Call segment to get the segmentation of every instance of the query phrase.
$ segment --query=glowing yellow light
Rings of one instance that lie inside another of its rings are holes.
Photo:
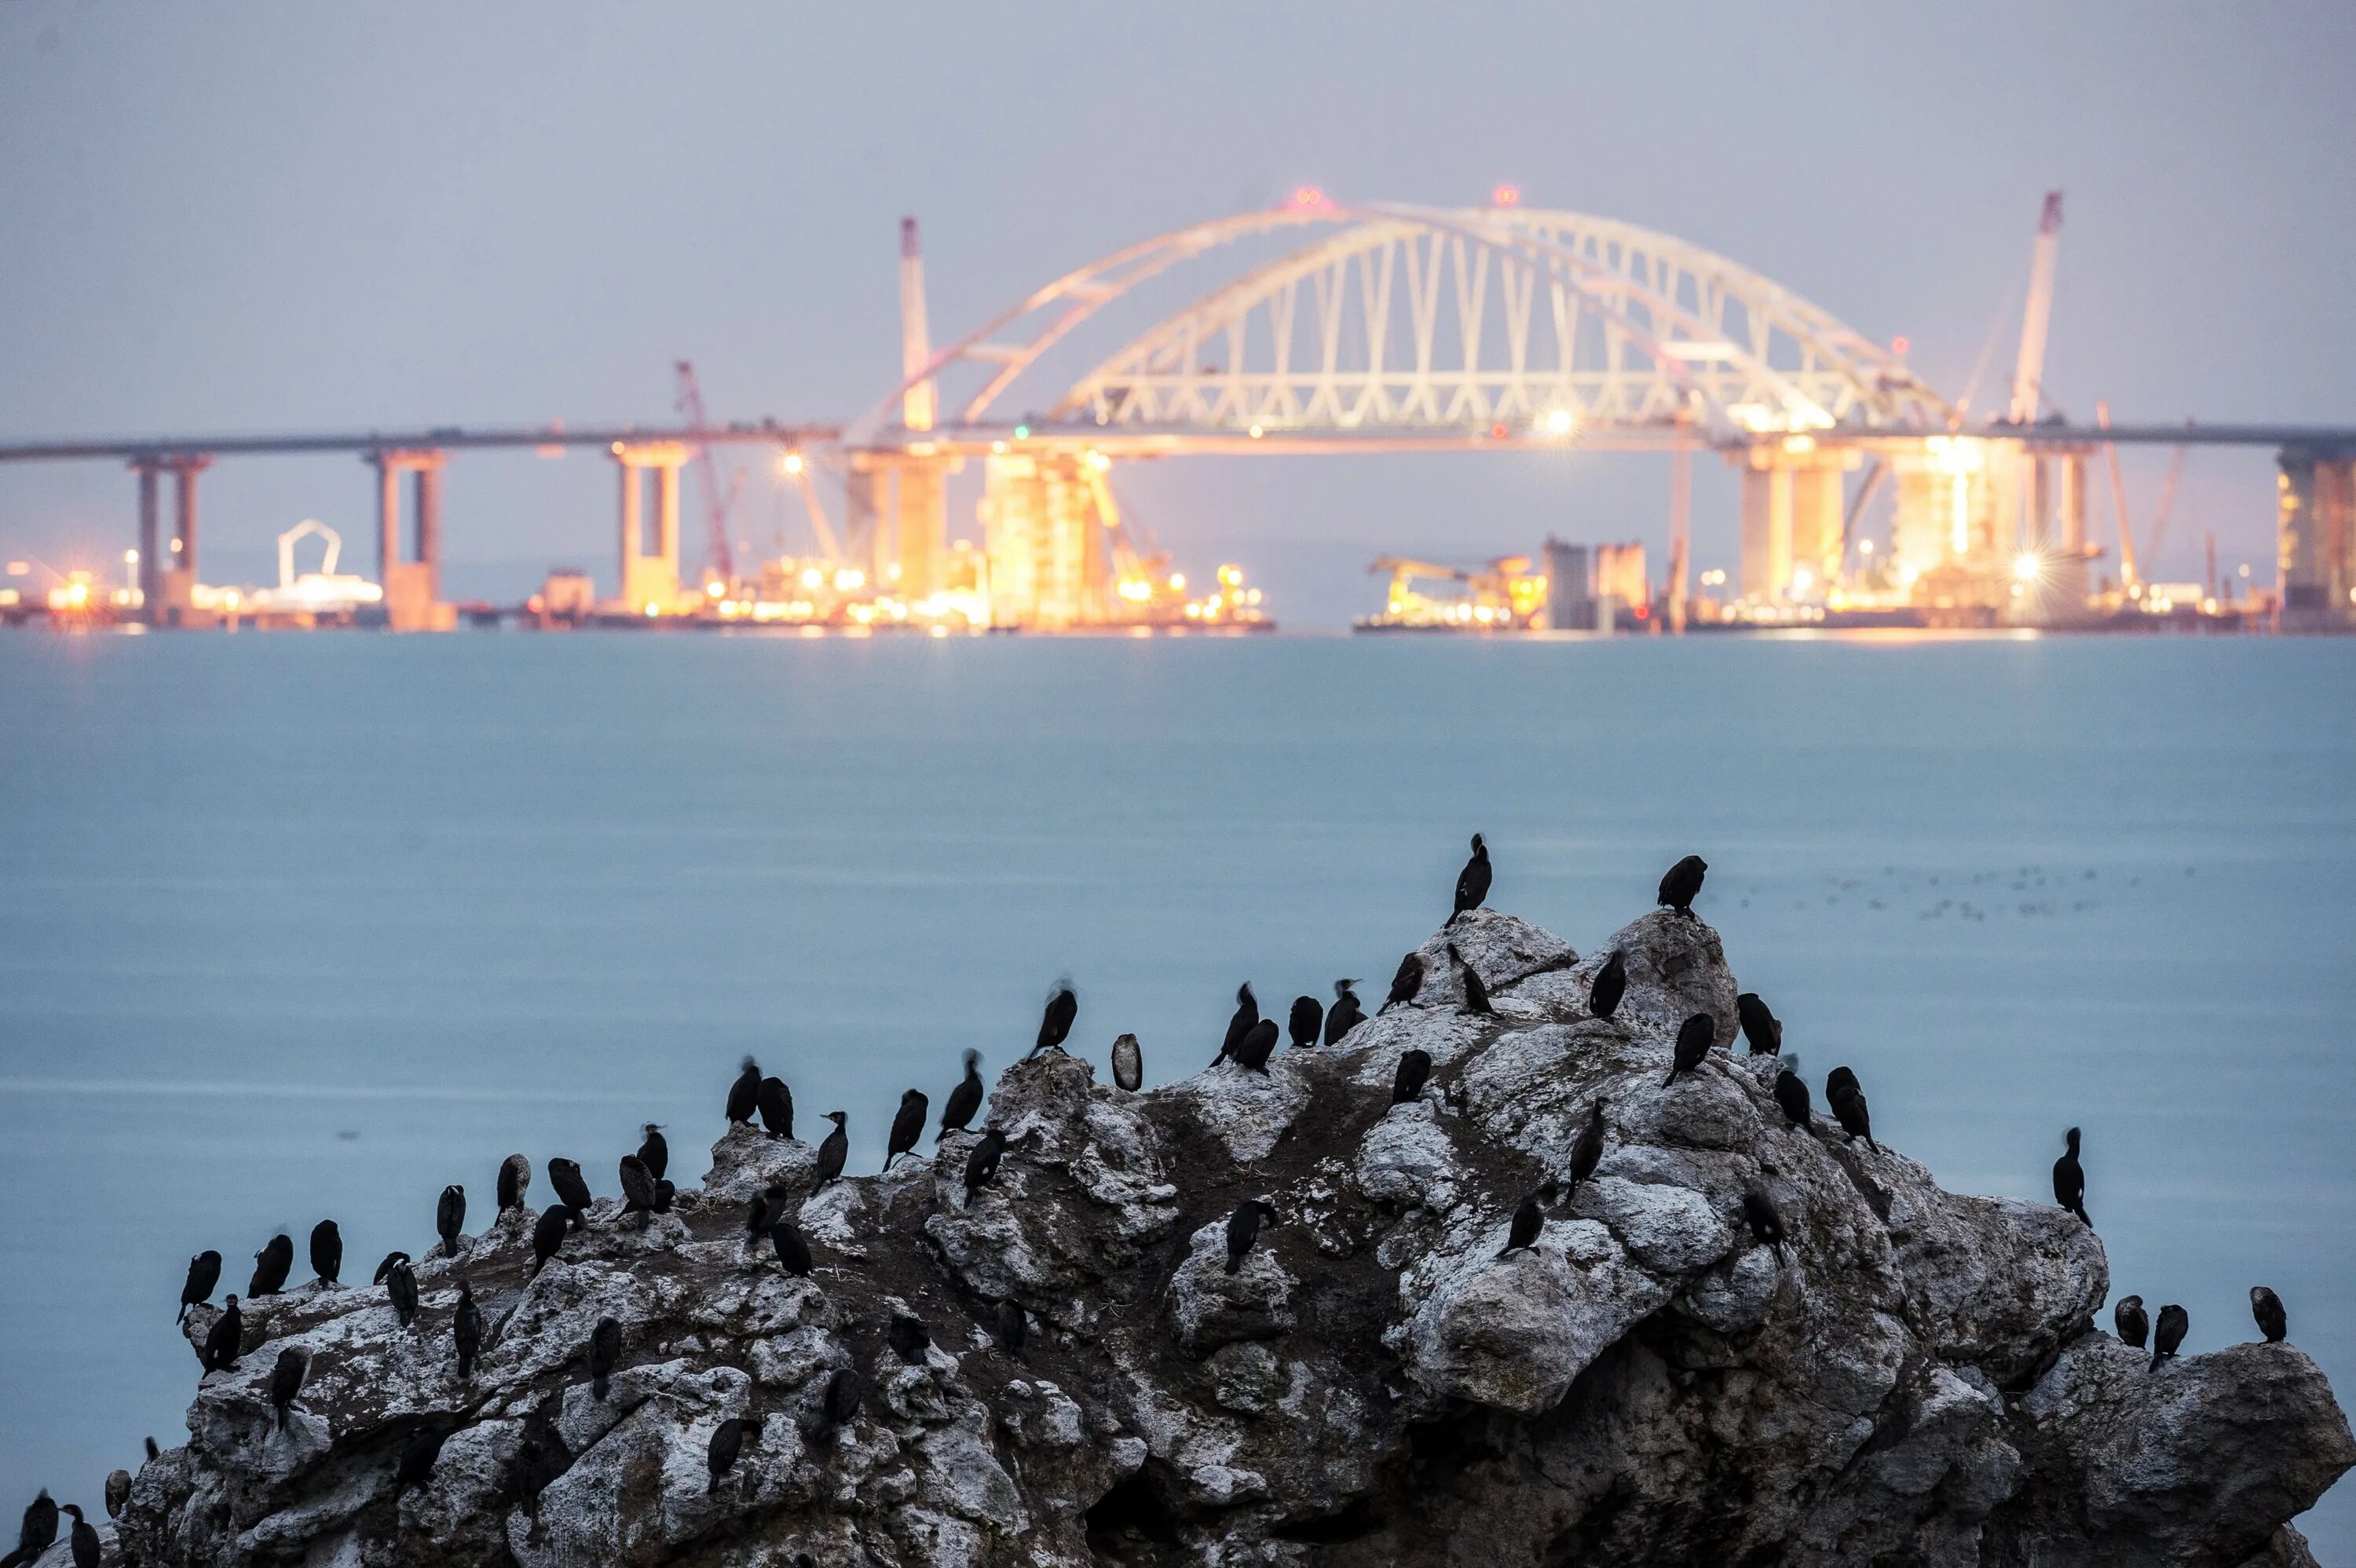
[[[818,567],[809,567],[804,569],[799,575],[799,581],[802,587],[812,590],[819,589],[824,583],[824,574]]]
[[[1794,592],[1804,592],[1809,590],[1815,583],[1814,574],[1804,567],[1794,571],[1792,575],[1791,585]]]
[[[1573,428],[1574,417],[1569,409],[1558,408],[1549,411],[1546,418],[1546,427],[1550,435],[1560,436],[1569,434]]]
[[[1091,450],[1086,453],[1086,460],[1090,468],[1099,473],[1108,471],[1111,464],[1110,459],[1101,452]]]
[[[844,568],[836,571],[833,580],[833,586],[839,592],[848,592],[856,590],[863,586],[866,581],[864,572],[856,569]]]
[[[2017,556],[2013,563],[2013,575],[2023,583],[2033,581],[2041,573],[2042,564],[2040,558],[2033,552],[2024,552]]]
[[[644,607],[644,613],[647,618],[658,618],[660,613],[660,607],[656,602],[648,602]]]
[[[1138,603],[1143,603],[1149,600],[1151,594],[1151,584],[1142,578],[1122,578],[1118,584],[1118,592],[1122,598]]]
[[[1251,439],[1258,440],[1262,438],[1264,434],[1264,427],[1258,423],[1254,423],[1248,427],[1248,434]]]
[[[708,598],[718,599],[725,592],[725,584],[718,579],[713,579],[705,583],[705,592]]]
[[[1008,443],[1002,439],[991,441],[991,449],[993,454],[1005,454],[1009,449]]]
[[[782,456],[780,466],[783,474],[788,476],[797,476],[804,471],[805,461],[801,453],[790,452]]]
[[[135,565],[140,558],[138,549],[133,549],[124,550],[123,560],[127,565]]]
[[[1871,555],[1874,551],[1874,545],[1871,539],[1864,539],[1859,541],[1858,549],[1861,555]]]
[[[945,638],[949,635],[949,629],[944,624],[937,623],[930,626],[928,635],[935,638]]]
[[[1185,614],[1190,618],[1199,619],[1203,613],[1203,608],[1200,603],[1190,602],[1185,605]]]
[[[1220,566],[1217,571],[1217,580],[1224,587],[1234,587],[1239,585],[1242,581],[1242,574],[1239,567],[1230,564]]]
[[[1183,573],[1172,573],[1167,580],[1169,589],[1174,592],[1183,592],[1188,583]],[[2244,572],[2246,576],[2246,568]]]
[[[1805,434],[1794,434],[1785,437],[1782,443],[1784,453],[1792,454],[1804,454],[1815,450],[1816,443],[1813,437]]]

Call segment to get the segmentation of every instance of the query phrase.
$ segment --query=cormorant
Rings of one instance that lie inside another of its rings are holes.
[[[653,1211],[656,1200],[655,1182],[643,1159],[635,1154],[622,1156],[618,1163],[618,1178],[624,1197],[624,1214],[635,1212],[640,1216],[639,1225],[643,1230]]]
[[[396,1263],[405,1263],[410,1261],[410,1254],[402,1251],[396,1250],[388,1253],[376,1267],[371,1279],[371,1285],[382,1285]]]
[[[1451,943],[1445,947],[1449,956],[1459,971],[1463,995],[1463,1011],[1469,1015],[1495,1016],[1483,983],[1472,966],[1465,961],[1454,944]]]
[[[1462,913],[1480,906],[1485,899],[1491,885],[1493,873],[1489,857],[1482,835],[1475,833],[1471,839],[1472,854],[1456,881],[1451,923]]]
[[[2267,1343],[2279,1343],[2286,1339],[2287,1330],[2286,1313],[2278,1296],[2268,1287],[2259,1285],[2251,1288],[2250,1296],[2254,1317]]]
[[[1827,1101],[1847,1090],[1853,1091],[1861,1088],[1854,1071],[1845,1065],[1833,1070],[1827,1076],[1826,1086]]]
[[[1046,1003],[1036,1041],[1030,1055],[1035,1056],[1047,1049],[1061,1051],[1075,1021],[1076,1013],[1076,997],[1068,983],[1061,983]]]
[[[577,1218],[574,1211],[562,1204],[556,1204],[541,1212],[535,1224],[532,1240],[535,1276],[559,1251],[569,1230]]]
[[[160,1449],[151,1435],[144,1438],[144,1449],[146,1460],[151,1463],[160,1457]]]
[[[887,1171],[897,1157],[913,1150],[921,1136],[923,1125],[929,1114],[928,1097],[917,1089],[905,1090],[888,1135],[886,1161],[884,1169]]]
[[[1805,1129],[1810,1125],[1812,1108],[1811,1095],[1804,1080],[1787,1068],[1779,1072],[1772,1087],[1772,1094],[1788,1125],[1795,1128]]]
[[[726,1119],[732,1124],[750,1124],[756,1113],[763,1075],[755,1059],[749,1054],[743,1058],[739,1075],[732,1083],[726,1100]]]
[[[1673,1083],[1679,1075],[1696,1070],[1708,1055],[1715,1040],[1715,1020],[1712,1014],[1697,1013],[1690,1016],[1681,1024],[1675,1047],[1672,1069],[1663,1087]]]
[[[1517,1208],[1510,1222],[1508,1239],[1498,1255],[1501,1259],[1517,1250],[1531,1249],[1541,1233],[1544,1223],[1544,1215],[1537,1197],[1533,1195],[1525,1199]]]
[[[1324,1010],[1322,1004],[1313,997],[1302,994],[1292,1002],[1288,1019],[1288,1032],[1292,1047],[1297,1050],[1313,1048],[1318,1042]]]
[[[790,1139],[793,1135],[794,1107],[789,1087],[779,1078],[768,1077],[762,1080],[757,1088],[757,1106],[763,1125],[775,1136]]]
[[[1007,1140],[1002,1130],[993,1127],[987,1130],[969,1155],[963,1176],[966,1205],[970,1206],[980,1187],[991,1181],[995,1177]]]
[[[55,1541],[59,1527],[59,1508],[44,1488],[23,1512],[18,1545],[5,1559],[0,1559],[0,1568],[12,1568],[16,1564],[29,1564],[43,1554]]]
[[[1708,866],[1699,856],[1687,855],[1674,865],[1661,879],[1656,902],[1689,918],[1693,918],[1691,905],[1701,888]]]
[[[1243,1040],[1259,1023],[1259,1012],[1249,982],[1240,986],[1237,994],[1237,1008],[1228,1024],[1221,1048],[1211,1065],[1215,1066],[1234,1055]]]
[[[102,1555],[102,1542],[97,1531],[86,1520],[82,1510],[77,1504],[61,1505],[60,1512],[71,1516],[72,1523],[70,1537],[70,1554],[75,1568],[100,1568]]]
[[[1410,1048],[1403,1052],[1396,1068],[1392,1104],[1396,1105],[1417,1100],[1430,1076],[1432,1064],[1430,1053],[1419,1048]]]
[[[1387,1011],[1392,1007],[1411,1003],[1419,992],[1424,977],[1424,963],[1419,952],[1410,952],[1402,958],[1392,981],[1385,1002],[1379,1011]]]
[[[638,1157],[647,1168],[650,1178],[659,1182],[665,1177],[668,1168],[669,1149],[659,1124],[645,1124],[642,1128],[644,1138],[637,1151]]]
[[[1134,1033],[1123,1033],[1113,1042],[1111,1062],[1115,1083],[1125,1092],[1135,1093],[1141,1087],[1142,1078],[1141,1049]]]
[[[770,1228],[770,1236],[776,1255],[785,1272],[797,1277],[807,1277],[812,1270],[812,1258],[806,1240],[792,1219],[779,1218]]]
[[[836,1370],[830,1377],[821,1400],[815,1435],[823,1436],[835,1432],[856,1418],[862,1403],[862,1391],[858,1374],[848,1366]]]
[[[1755,1242],[1770,1246],[1780,1264],[1783,1260],[1783,1245],[1785,1236],[1783,1222],[1772,1201],[1763,1191],[1752,1188],[1744,1193],[1741,1201],[1743,1218]]]
[[[531,1180],[531,1167],[528,1157],[519,1153],[509,1156],[501,1164],[498,1177],[496,1193],[498,1211],[503,1213],[509,1211],[522,1208]]]
[[[1851,1143],[1861,1137],[1878,1153],[1878,1147],[1871,1136],[1868,1104],[1858,1086],[1854,1073],[1842,1067],[1828,1080],[1826,1093],[1828,1105]]]
[[[1626,990],[1626,971],[1623,953],[1616,949],[1612,951],[1591,982],[1589,999],[1590,1016],[1601,1020],[1609,1020],[1614,1017]]]
[[[399,1324],[404,1329],[410,1327],[418,1310],[419,1294],[414,1274],[409,1263],[405,1259],[393,1264],[387,1275],[386,1284],[391,1303],[395,1311]]]
[[[1326,1012],[1323,1028],[1323,1042],[1329,1047],[1338,1043],[1365,1018],[1362,1006],[1355,992],[1355,979],[1341,979],[1334,983],[1335,1000]]]
[[[200,1354],[200,1364],[205,1372],[235,1369],[241,1354],[242,1324],[238,1296],[231,1295],[226,1298],[225,1307],[209,1330]]]
[[[820,1143],[815,1168],[816,1179],[814,1189],[823,1187],[841,1175],[847,1158],[848,1142],[845,1113],[838,1111],[826,1114],[825,1119],[833,1123],[833,1128]]]
[[[1011,1356],[1020,1353],[1027,1339],[1027,1321],[1025,1313],[1018,1302],[1010,1297],[1001,1300],[997,1306],[995,1336],[1001,1349]]]
[[[247,1297],[253,1298],[278,1293],[283,1289],[290,1274],[294,1253],[294,1246],[291,1237],[282,1232],[273,1237],[255,1256],[256,1266],[251,1277]]]
[[[2052,1174],[2055,1200],[2058,1205],[2074,1213],[2082,1221],[2091,1225],[2083,1202],[2085,1187],[2084,1173],[2080,1160],[2081,1129],[2073,1125],[2065,1133],[2066,1151],[2053,1165]]]
[[[1277,1210],[1262,1199],[1248,1199],[1234,1211],[1226,1223],[1225,1272],[1230,1275],[1237,1275],[1255,1242],[1264,1221],[1270,1223],[1276,1222]]]
[[[756,1417],[731,1417],[720,1423],[710,1441],[707,1460],[711,1477],[707,1496],[716,1494],[723,1479],[735,1464],[746,1436],[757,1437],[762,1430],[762,1421]]]
[[[322,1285],[331,1286],[338,1285],[343,1245],[338,1227],[333,1220],[323,1220],[316,1225],[309,1237],[309,1257],[315,1275]]]
[[[458,1377],[463,1381],[470,1379],[480,1351],[486,1328],[484,1317],[473,1296],[470,1282],[462,1279],[459,1284],[459,1300],[454,1311],[453,1328],[455,1346]]]
[[[611,1377],[619,1361],[622,1345],[622,1328],[616,1318],[608,1316],[600,1318],[593,1330],[588,1349],[588,1363],[592,1380],[593,1397],[601,1402],[608,1397]]]
[[[110,1520],[119,1518],[128,1499],[132,1480],[130,1471],[118,1468],[108,1475],[104,1486],[104,1503]]]
[[[2157,1318],[2151,1370],[2157,1371],[2162,1360],[2174,1358],[2189,1329],[2189,1314],[2181,1305],[2169,1304],[2161,1307]]]
[[[1242,1067],[1266,1073],[1268,1061],[1278,1041],[1278,1029],[1274,1019],[1262,1019],[1254,1024],[1233,1048],[1232,1058]]]
[[[658,1213],[671,1212],[676,1193],[676,1186],[665,1178],[655,1181],[653,1211]]]
[[[886,1337],[888,1345],[897,1358],[905,1363],[913,1366],[925,1364],[931,1342],[928,1331],[919,1318],[906,1314],[895,1313],[891,1316]]]
[[[965,1076],[952,1090],[947,1099],[936,1142],[951,1130],[967,1131],[984,1097],[985,1086],[978,1069],[980,1052],[969,1047],[962,1054]]]
[[[2124,1344],[2139,1350],[2146,1349],[2150,1324],[2139,1294],[2121,1298],[2115,1307],[2115,1325],[2119,1338]]]
[[[290,1347],[280,1351],[271,1375],[269,1395],[276,1425],[284,1429],[287,1413],[300,1391],[308,1371],[308,1359],[301,1350]]]
[[[1604,1148],[1606,1100],[1599,1098],[1591,1106],[1590,1115],[1574,1145],[1569,1160],[1569,1179],[1564,1195],[1566,1203],[1574,1195],[1578,1185],[1593,1176]]]
[[[458,1240],[463,1229],[466,1205],[466,1195],[462,1186],[454,1184],[445,1186],[437,1201],[436,1213],[436,1230],[441,1238],[445,1257],[455,1258]]]
[[[1779,1055],[1783,1026],[1758,994],[1745,992],[1737,997],[1737,1010],[1740,1028],[1752,1055]]]
[[[572,1467],[575,1457],[552,1424],[547,1425],[527,1424],[509,1472],[526,1512],[537,1519],[539,1496]]]
[[[430,1424],[414,1430],[404,1443],[397,1463],[396,1475],[396,1498],[412,1488],[425,1485],[437,1461],[439,1454],[452,1429],[446,1425]]]
[[[219,1283],[223,1260],[219,1253],[209,1249],[192,1257],[189,1262],[176,1322],[185,1322],[188,1307],[207,1302]]]
[[[567,1158],[554,1157],[548,1161],[548,1173],[552,1186],[565,1205],[576,1211],[579,1221],[585,1223],[587,1211],[594,1201],[578,1163]]]
[[[785,1215],[787,1191],[781,1184],[772,1184],[756,1193],[751,1202],[745,1221],[746,1245],[751,1247]]]

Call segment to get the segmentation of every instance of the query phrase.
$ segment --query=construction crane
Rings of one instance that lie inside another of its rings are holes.
[[[2127,509],[2121,466],[2115,443],[2105,443],[2105,451],[2118,531],[2122,585],[2132,593],[2138,586],[2139,579],[2130,522]],[[2096,408],[2098,425],[2109,430],[2111,422],[2107,401],[2097,401]]]
[[[2173,449],[2169,466],[2165,474],[2143,558],[2157,563],[2189,454],[2189,446],[2180,444]]]
[[[2057,262],[2062,193],[2057,190],[2046,194],[2035,245],[2008,420],[2017,425],[2035,422],[2042,400],[2042,377]]]
[[[728,535],[728,516],[744,476],[741,471],[723,491],[712,447],[708,444],[700,447],[695,460],[705,499],[707,528],[705,570],[708,578],[725,583],[733,583],[735,575]],[[692,361],[682,359],[674,362],[679,388],[674,408],[684,415],[691,428],[702,429],[707,425],[706,413]]]

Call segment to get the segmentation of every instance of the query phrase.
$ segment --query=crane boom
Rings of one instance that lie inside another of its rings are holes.
[[[2062,192],[2047,192],[2036,241],[2008,414],[2011,422],[2025,424],[2037,420],[2042,396],[2042,376],[2058,254]]]
[[[707,517],[705,572],[723,583],[734,581],[734,570],[728,539],[727,515],[734,496],[734,488],[723,491],[715,458],[709,444],[699,447],[695,460],[704,495]],[[674,362],[680,389],[675,407],[685,415],[691,428],[701,429],[708,423],[693,363],[682,358]]]
[[[2110,482],[2113,494],[2119,539],[2122,585],[2132,590],[2139,581],[2121,467],[2115,443],[2105,443]],[[2098,401],[2096,407],[2098,424],[2107,431],[2111,422],[2106,401]]]
[[[2173,449],[2169,464],[2164,476],[2144,557],[2157,561],[2170,517],[2189,453],[2189,446],[2179,445]]]

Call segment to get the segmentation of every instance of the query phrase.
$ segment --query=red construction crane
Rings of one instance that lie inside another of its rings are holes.
[[[728,535],[728,516],[742,479],[742,474],[723,490],[712,448],[708,444],[700,448],[695,460],[704,496],[707,517],[706,578],[731,584],[735,579]],[[703,429],[708,421],[692,361],[683,359],[674,362],[680,389],[674,408],[684,415],[691,428]]]

